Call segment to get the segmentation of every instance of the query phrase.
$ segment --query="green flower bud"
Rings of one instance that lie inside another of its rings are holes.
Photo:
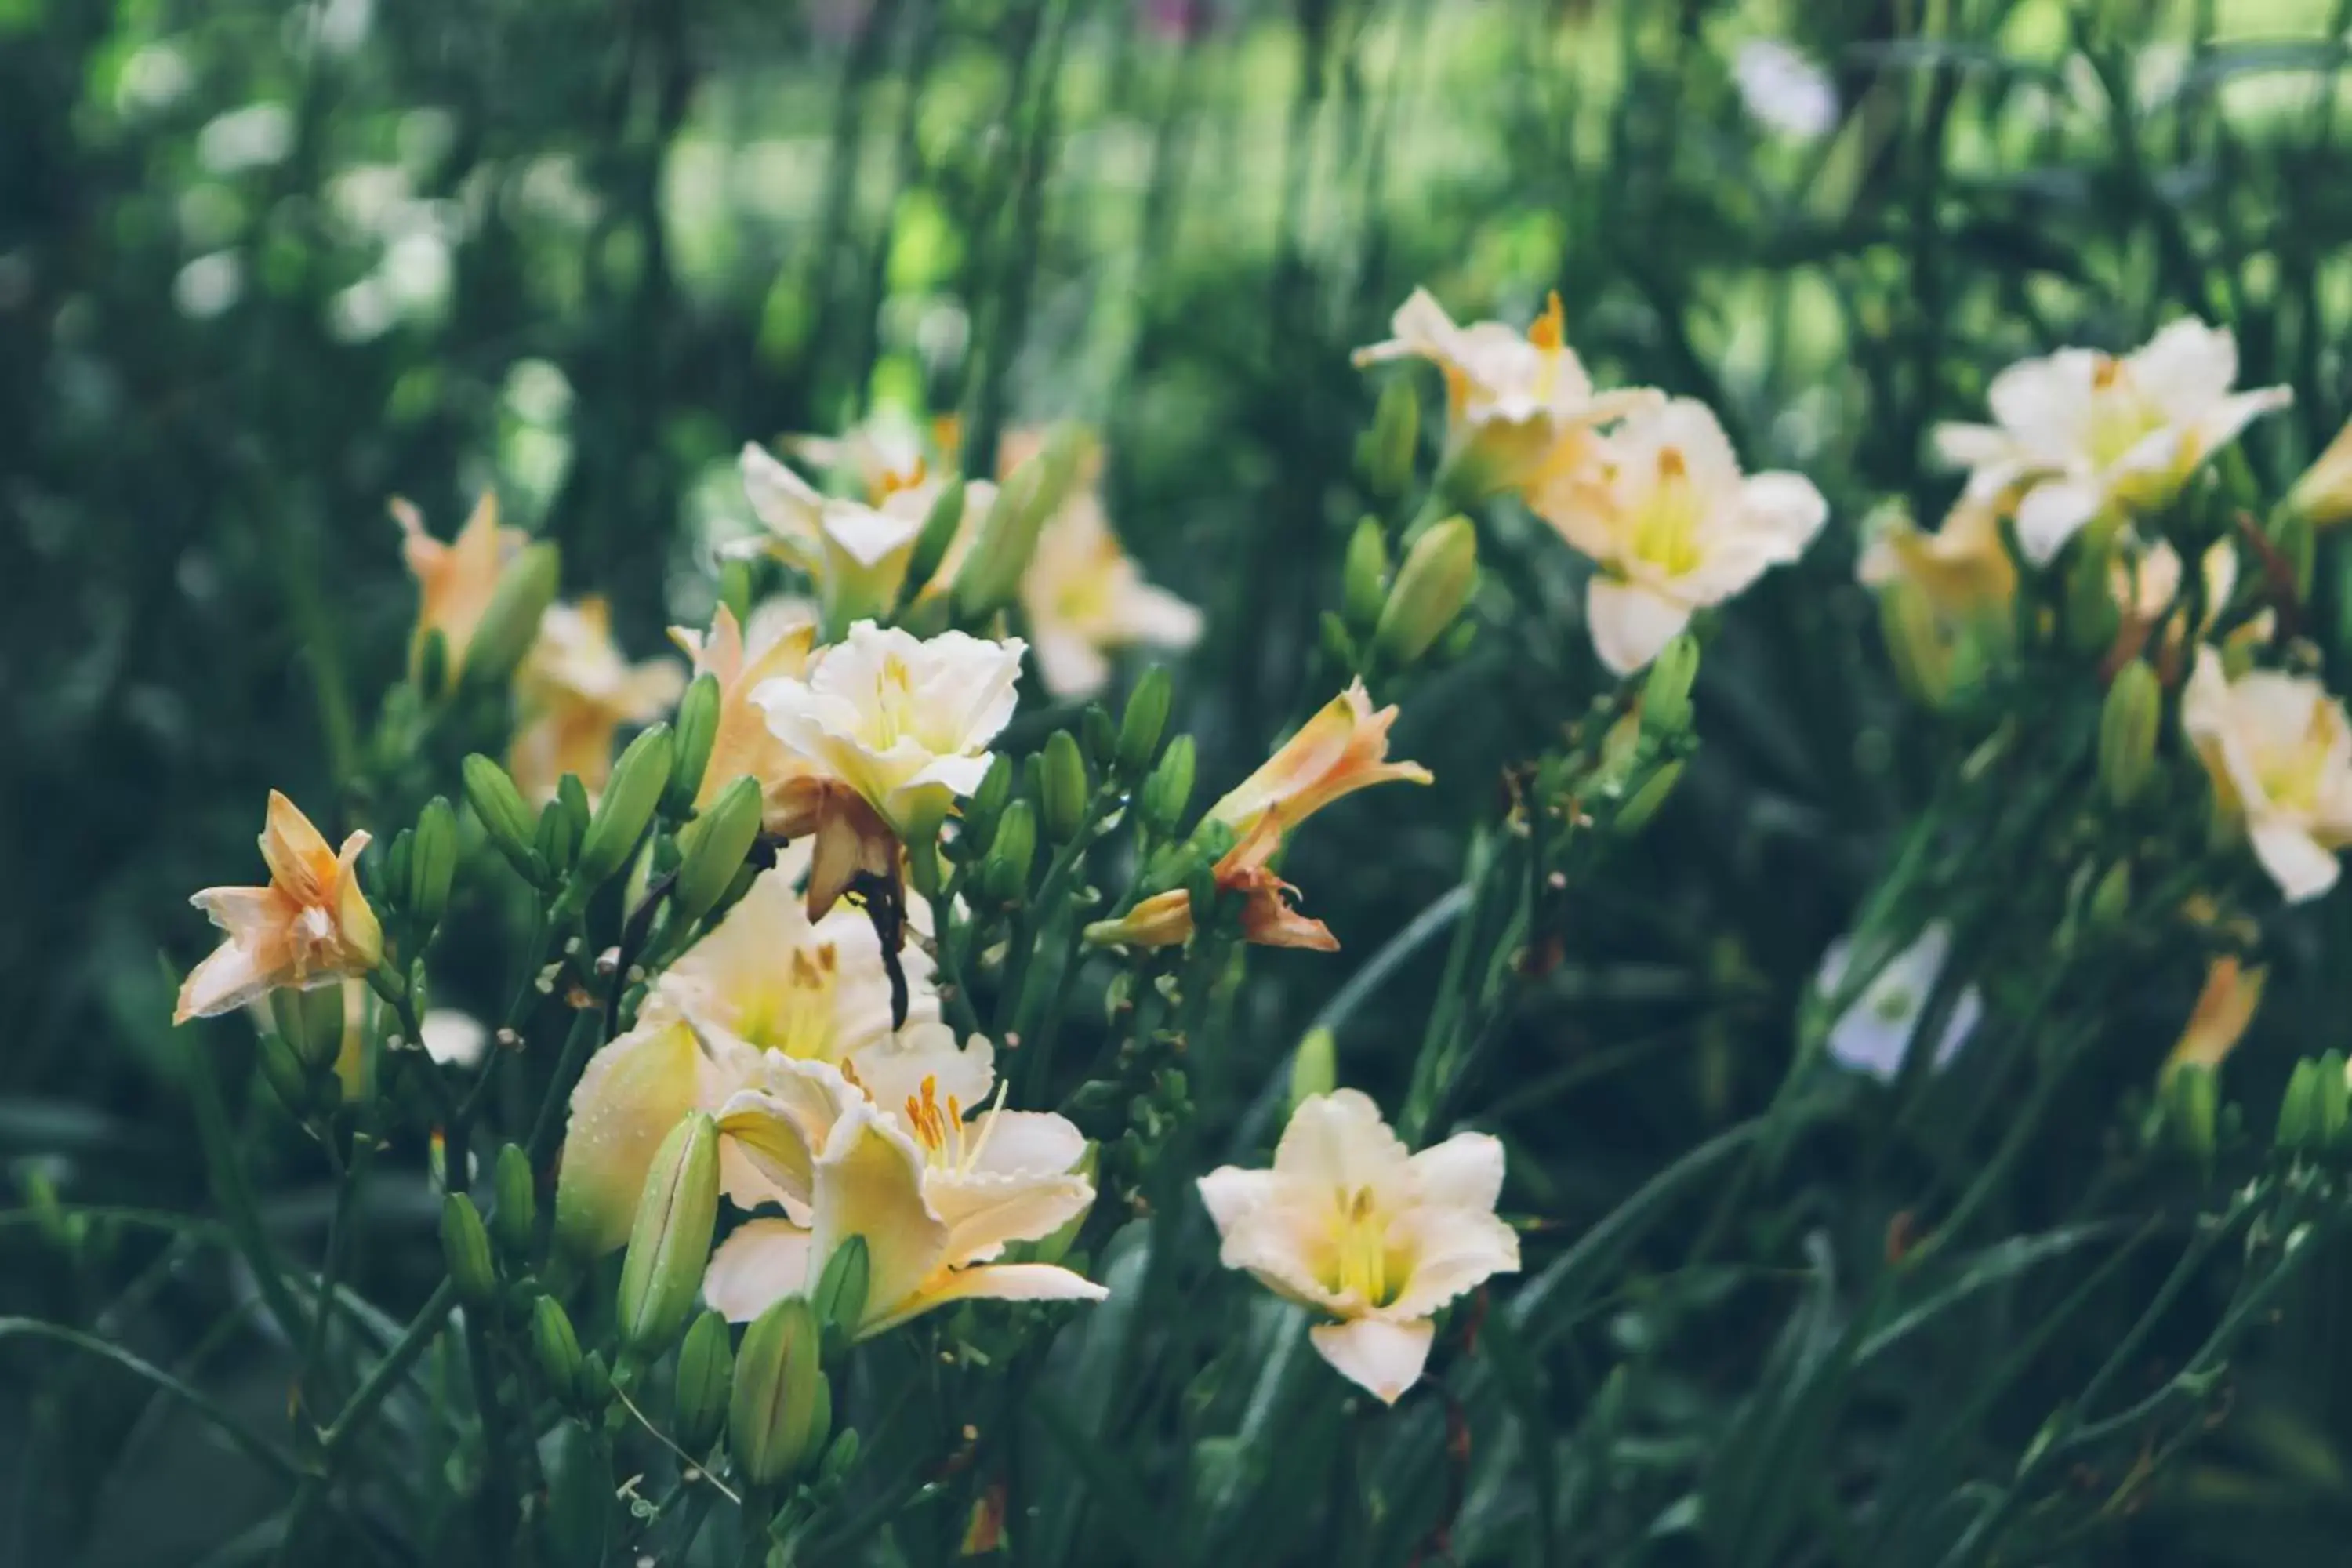
[[[2102,652],[2112,646],[2121,622],[2112,578],[2114,553],[2111,542],[2086,531],[2080,536],[2065,582],[2065,618],[2069,645],[2079,654],[2089,655]]]
[[[2315,1061],[2306,1058],[2296,1063],[2280,1104],[2274,1145],[2279,1152],[2291,1155],[2307,1151],[2318,1129],[2319,1068]]]
[[[1036,828],[1034,811],[1026,799],[1013,801],[1003,812],[982,868],[982,881],[990,897],[1005,902],[1015,899],[1025,889],[1036,846]]]
[[[2182,1151],[2201,1163],[2210,1163],[2215,1152],[2219,1103],[2217,1074],[2209,1067],[2191,1064],[2174,1068],[2167,1075],[2161,1087],[2167,1124]]]
[[[533,854],[539,863],[549,868],[550,883],[568,871],[577,848],[578,839],[572,815],[567,808],[560,797],[549,802],[542,809],[534,835]],[[567,783],[572,775],[565,775]]]
[[[732,613],[739,626],[748,624],[751,611],[754,586],[752,563],[740,559],[726,561],[719,570],[717,596],[719,603]]]
[[[1400,375],[1389,379],[1381,388],[1371,426],[1358,443],[1359,473],[1367,489],[1384,500],[1402,495],[1412,483],[1418,444],[1421,412],[1417,389],[1410,377]]]
[[[1130,780],[1142,776],[1157,752],[1172,705],[1172,681],[1165,669],[1155,666],[1143,675],[1128,700],[1113,751],[1113,764],[1120,775]]]
[[[622,752],[582,841],[575,881],[583,889],[593,890],[621,869],[635,851],[652,818],[672,771],[675,756],[674,738],[667,725],[656,722],[641,733]]]
[[[342,999],[339,988],[321,987],[318,992],[299,992],[282,987],[268,994],[268,1005],[274,1029],[297,1067],[306,1071],[324,1067],[334,1060],[341,1048],[341,1028],[340,1016],[331,1023],[311,1016],[310,999],[322,994],[331,995],[339,1006]]]
[[[1107,710],[1098,702],[1089,702],[1080,715],[1079,733],[1083,742],[1083,754],[1093,765],[1108,768],[1115,762],[1118,732]]]
[[[575,855],[579,846],[583,840],[593,817],[593,805],[583,783],[576,773],[566,773],[559,777],[555,796],[556,802],[562,807],[568,821],[570,842]]]
[[[313,1097],[310,1072],[293,1043],[275,1029],[261,1033],[258,1060],[264,1078],[289,1112],[299,1118],[306,1115]]]
[[[683,817],[699,797],[719,725],[720,694],[717,676],[706,671],[692,680],[680,702],[674,721],[676,752],[674,767],[663,797],[662,809],[671,817]]]
[[[1674,759],[1658,767],[1639,788],[1634,791],[1617,813],[1613,825],[1617,831],[1626,834],[1637,832],[1650,821],[1672,792],[1683,773],[1685,764],[1681,759]]]
[[[1348,630],[1339,615],[1327,610],[1321,614],[1318,624],[1320,650],[1326,659],[1342,669],[1354,670],[1360,667],[1362,654],[1356,640]]]
[[[413,829],[404,827],[394,834],[384,849],[379,873],[372,879],[366,890],[372,899],[405,900],[410,889],[415,835]]]
[[[609,1561],[618,1516],[611,1448],[604,1434],[580,1422],[560,1422],[547,1443],[547,1496],[541,1530],[543,1547],[525,1554],[520,1551],[501,1561],[601,1565]],[[579,1402],[583,1409],[597,1407],[584,1399]]]
[[[1951,700],[1956,685],[1950,653],[1938,628],[1934,605],[1919,584],[1900,579],[1881,589],[1877,602],[1883,639],[1899,684],[1910,697],[1930,710],[1941,710]]]
[[[843,1429],[827,1447],[820,1465],[818,1479],[819,1484],[838,1487],[854,1468],[860,1451],[860,1439],[855,1427]]]
[[[2310,516],[2291,508],[2278,514],[2271,533],[2272,543],[2289,568],[2298,602],[2308,603],[2312,593],[2315,573],[2316,535]]]
[[[455,876],[457,856],[457,829],[455,811],[446,798],[436,795],[422,809],[415,827],[406,887],[406,901],[410,914],[426,929],[437,925],[446,910]]]
[[[419,692],[436,695],[447,690],[450,676],[448,642],[443,632],[436,627],[426,632],[417,646],[415,684]]]
[[[718,1129],[710,1115],[698,1111],[685,1118],[668,1135],[655,1156],[639,1203],[625,1258],[618,1299],[618,1321],[624,1345],[646,1359],[657,1355],[677,1337],[691,1312],[709,1255],[719,1197]]]
[[[678,1352],[674,1386],[674,1436],[680,1447],[696,1456],[706,1454],[720,1435],[726,1422],[733,1376],[734,1361],[728,1325],[719,1313],[705,1310],[689,1327]]]
[[[1368,516],[1360,521],[1349,542],[1344,561],[1341,589],[1341,619],[1346,628],[1359,636],[1370,637],[1379,623],[1389,596],[1390,559],[1384,530],[1379,520]]]
[[[1700,651],[1696,641],[1685,632],[1669,640],[1653,663],[1645,678],[1640,707],[1641,726],[1657,738],[1678,735],[1689,729],[1692,716],[1691,691],[1698,668]]]
[[[1382,658],[1398,669],[1412,666],[1454,623],[1475,591],[1477,574],[1475,527],[1465,517],[1454,516],[1427,530],[1411,544],[1377,624],[1376,647]]]
[[[580,1400],[583,1393],[583,1357],[574,1329],[565,1310],[552,1296],[541,1295],[533,1302],[530,1332],[533,1353],[542,1377],[558,1399],[567,1404]]]
[[[1141,820],[1156,833],[1172,832],[1186,812],[1194,784],[1195,747],[1191,735],[1179,735],[1171,742],[1140,791],[1137,803]]]
[[[510,1258],[526,1258],[532,1249],[536,1226],[536,1182],[528,1154],[519,1146],[509,1142],[499,1149],[494,1169],[493,1189],[497,1205],[490,1221],[493,1236],[500,1249]]]
[[[497,1300],[498,1282],[488,1236],[480,1214],[468,1194],[451,1192],[445,1196],[440,1224],[440,1234],[446,1269],[462,1302],[471,1308],[483,1308]]]
[[[1307,1100],[1331,1093],[1337,1086],[1336,1038],[1330,1028],[1318,1026],[1309,1030],[1302,1039],[1295,1054],[1289,1077],[1288,1105],[1293,1113]]]
[[[1049,438],[1044,449],[1014,470],[1001,486],[971,550],[959,569],[952,589],[956,611],[966,622],[977,620],[1013,600],[1045,523],[1058,510],[1075,479],[1087,440],[1083,432],[1066,427]]]
[[[2347,1123],[2352,1121],[2352,1083],[2347,1083],[2344,1052],[2332,1048],[2321,1057],[2316,1065],[2314,1086],[2314,1136],[2322,1150],[2340,1150],[2345,1143]]]
[[[1066,731],[1057,731],[1050,737],[1045,749],[1041,799],[1043,821],[1049,841],[1062,845],[1074,839],[1082,827],[1091,787],[1087,764],[1076,740]]]
[[[854,1335],[862,1321],[870,1285],[871,1265],[868,1245],[863,1236],[852,1235],[837,1245],[824,1265],[810,1300],[820,1326]]]
[[[512,780],[499,763],[482,753],[471,753],[463,760],[462,770],[465,796],[492,844],[525,879],[539,885],[547,879],[547,868],[532,848],[535,823]]]
[[[2110,801],[2118,807],[2128,805],[2144,788],[2154,772],[2156,748],[2162,715],[2162,689],[2158,676],[2146,662],[2135,658],[2117,673],[2105,699],[2100,721],[2097,755],[2098,777]]]
[[[785,1297],[751,1322],[736,1359],[728,1420],[730,1449],[744,1479],[756,1486],[772,1486],[787,1480],[818,1453],[830,1430],[832,1396],[820,1361],[820,1326],[809,1301],[800,1297]]]
[[[917,538],[898,597],[898,607],[903,608],[913,601],[929,585],[962,525],[967,503],[966,483],[961,476],[953,476],[946,482],[927,515],[923,527]]]
[[[584,1410],[603,1410],[612,1403],[614,1388],[611,1372],[601,1352],[591,1351],[581,1361],[578,1400]]]
[[[2089,899],[2088,912],[2091,923],[2097,927],[2111,927],[2118,924],[2129,914],[2133,891],[2133,880],[2128,861],[2118,861],[2103,875],[2095,885]]]
[[[1003,812],[1013,793],[1014,766],[1004,752],[995,752],[980,784],[964,804],[959,830],[953,847],[959,858],[967,858],[984,853],[992,838]]]
[[[745,776],[737,778],[678,833],[680,860],[671,897],[677,919],[696,921],[714,907],[745,863],[761,827],[763,801],[758,780]]]
[[[504,681],[514,670],[535,640],[543,614],[554,600],[560,578],[560,554],[554,543],[541,541],[525,547],[503,570],[464,654],[461,674],[469,684],[485,685]]]

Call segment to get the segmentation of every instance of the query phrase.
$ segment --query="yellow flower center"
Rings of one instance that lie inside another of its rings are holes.
[[[1535,395],[1539,403],[1549,404],[1555,391],[1564,341],[1564,311],[1557,290],[1549,293],[1546,310],[1529,326],[1528,341],[1538,352],[1539,367]]]
[[[1703,558],[1698,538],[1704,517],[1704,502],[1689,476],[1686,460],[1678,447],[1665,447],[1658,453],[1656,482],[1633,521],[1629,544],[1630,553],[1671,578],[1683,576],[1697,568]]]
[[[837,1051],[835,995],[839,979],[837,953],[833,943],[824,943],[812,950],[794,950],[787,963],[771,974],[770,981],[745,997],[739,1015],[738,1033],[752,1044],[796,1059],[831,1061]]]
[[[936,1076],[928,1075],[921,1080],[919,1094],[907,1096],[902,1112],[929,1166],[960,1175],[969,1174],[978,1163],[994,1130],[1009,1080],[1000,1080],[977,1129],[966,1125],[960,1099],[950,1093],[942,1103],[938,1096]]]
[[[2095,466],[2102,471],[2111,467],[2165,423],[2162,413],[2141,395],[2125,374],[2121,362],[2102,355],[2094,373],[2094,387],[2089,433],[2090,452]]]
[[[1328,1269],[1321,1282],[1336,1295],[1352,1298],[1373,1309],[1389,1305],[1401,1295],[1410,1268],[1409,1259],[1390,1244],[1388,1216],[1380,1211],[1370,1187],[1359,1187],[1345,1195],[1332,1235]]]
[[[2255,758],[2255,771],[2264,795],[2273,805],[2293,812],[2308,813],[2315,810],[2334,736],[2324,708],[2315,704],[2312,717],[2297,742],[2288,747],[2266,750]]]
[[[869,711],[873,743],[877,750],[887,751],[916,726],[918,716],[911,671],[895,652],[884,657],[877,679],[875,700]]]

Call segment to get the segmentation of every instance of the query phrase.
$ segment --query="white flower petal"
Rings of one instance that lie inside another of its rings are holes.
[[[811,1237],[807,1231],[784,1220],[755,1219],[738,1227],[715,1251],[706,1270],[702,1289],[705,1302],[732,1322],[745,1322],[756,1318],[781,1299],[805,1293],[810,1287]]]
[[[1392,1404],[1420,1379],[1433,1340],[1433,1327],[1427,1320],[1400,1323],[1367,1318],[1339,1324],[1318,1325],[1309,1331],[1314,1348],[1334,1369],[1386,1404]]]
[[[1606,666],[1617,675],[1630,675],[1649,664],[1673,637],[1687,626],[1691,608],[1646,587],[1596,575],[1588,585],[1587,616],[1596,652]]]

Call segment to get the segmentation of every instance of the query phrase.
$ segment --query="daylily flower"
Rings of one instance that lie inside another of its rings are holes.
[[[2111,669],[2141,654],[2160,624],[2165,629],[2158,650],[2159,670],[2168,683],[2178,678],[2181,649],[2189,634],[2185,608],[2173,614],[2181,587],[2182,567],[2179,553],[2168,542],[2157,541],[2130,560],[2119,555],[2110,573],[2120,619],[2116,643],[2105,663]],[[2203,607],[2194,633],[2200,638],[2209,635],[2231,600],[2237,584],[2238,558],[2229,540],[2216,541],[2200,560]],[[2224,642],[2231,647],[2268,642],[2275,627],[2275,612],[2266,609],[2232,630]]]
[[[1704,404],[1677,398],[1652,412],[1636,415],[1598,442],[1588,462],[1553,477],[1528,497],[1533,509],[1600,568],[1587,589],[1588,617],[1597,653],[1620,676],[1643,668],[1687,624],[1696,610],[1718,604],[1745,590],[1770,566],[1797,560],[1823,524],[1828,511],[1820,492],[1802,476],[1780,471],[1745,476],[1722,426]]]
[[[1969,469],[1969,492],[1980,499],[2021,487],[2015,513],[2021,546],[2030,560],[2047,563],[2079,530],[2105,512],[2148,512],[2168,504],[2197,468],[2232,441],[2253,417],[2288,405],[2292,391],[2282,386],[2233,394],[2239,359],[2231,332],[2190,319],[2169,323],[2146,346],[2121,359],[2094,350],[2070,349],[2011,365],[1993,379],[1987,396],[1994,425],[1948,424],[1936,430],[1936,447],[1944,462]]]
[[[1417,1154],[1409,1152],[1365,1095],[1345,1089],[1302,1100],[1282,1135],[1270,1171],[1223,1167],[1199,1180],[1199,1190],[1222,1239],[1220,1260],[1227,1268],[1245,1270],[1276,1293],[1335,1320],[1310,1330],[1311,1343],[1336,1371],[1391,1405],[1421,1377],[1433,1338],[1433,1313],[1489,1277],[1519,1269],[1518,1237],[1494,1213],[1505,1173],[1504,1147],[1489,1135],[1465,1131]]]
[[[2210,646],[2200,647],[2182,700],[2182,725],[2206,768],[2223,810],[2243,821],[2253,853],[2289,902],[2300,902],[2327,892],[2340,875],[2335,851],[2352,841],[2352,725],[2342,704],[2315,680],[2272,670],[2252,670],[2232,681],[2225,673],[2221,654]]]
[[[1844,1067],[1890,1083],[1896,1078],[1914,1046],[1916,1034],[1949,953],[1951,932],[1947,922],[1930,922],[1908,948],[1890,960],[1831,1028],[1825,1043],[1829,1057]],[[1932,1066],[1940,1070],[1975,1029],[1982,1016],[1981,995],[1973,984],[1958,993],[1935,1046]],[[1834,994],[1843,980],[1852,954],[1851,942],[1842,938],[1825,952],[1815,985],[1823,995]]]
[[[917,540],[946,482],[929,475],[917,458],[911,469],[887,468],[874,477],[866,501],[825,495],[756,444],[745,446],[740,459],[747,497],[766,534],[749,542],[748,549],[775,554],[814,581],[828,615],[837,622],[888,611],[904,584]],[[957,540],[926,587],[934,592],[952,577],[953,564],[994,500],[995,486],[982,480],[967,485]]]
[[[1046,1238],[1085,1212],[1094,1200],[1093,1185],[1078,1169],[1087,1147],[1077,1129],[1059,1115],[1002,1110],[984,1040],[942,1058],[937,1048],[864,1053],[847,1072],[812,1065],[782,1092],[751,1089],[730,1099],[720,1125],[775,1184],[793,1219],[755,1219],[737,1230],[712,1258],[704,1284],[705,1300],[735,1321],[755,1317],[776,1300],[810,1289],[835,1248],[853,1235],[866,1238],[871,1281],[856,1337],[869,1337],[938,1306],[964,1299],[1099,1300],[1104,1289],[1059,1266],[997,1262],[1008,1244]],[[986,1107],[968,1121],[967,1107]]]
[[[403,557],[419,586],[420,605],[415,640],[419,648],[432,632],[441,634],[451,674],[462,669],[466,651],[490,602],[504,567],[529,540],[525,531],[499,525],[496,494],[486,490],[455,539],[445,543],[430,535],[417,509],[404,500],[394,499],[390,510],[403,534]]]
[[[2188,1025],[2169,1053],[2164,1071],[2185,1066],[2218,1068],[2239,1043],[2259,1007],[2268,971],[2263,967],[2246,967],[2238,956],[2224,953],[2212,959]]]
[[[1987,613],[2006,614],[2019,582],[2015,567],[2000,536],[1998,502],[1962,499],[1935,532],[1923,531],[1900,513],[1884,513],[1874,522],[1857,564],[1857,580],[1871,588],[1883,588],[1900,580],[1917,584],[1944,620],[1957,624],[1975,619]]]
[[[1399,711],[1394,706],[1375,711],[1360,679],[1329,702],[1258,769],[1212,806],[1203,820],[1231,829],[1234,840],[1213,870],[1219,889],[1244,894],[1243,927],[1245,939],[1257,944],[1334,951],[1339,943],[1322,922],[1298,915],[1288,900],[1293,891],[1270,868],[1296,825],[1338,798],[1391,780],[1427,784],[1433,775],[1417,763],[1387,761],[1388,733]],[[1089,925],[1085,935],[1091,943],[1151,947],[1188,941],[1194,929],[1189,894],[1180,888],[1144,899],[1120,919]]]
[[[1592,428],[1658,403],[1661,395],[1649,388],[1597,393],[1580,361],[1564,341],[1562,307],[1556,292],[1525,334],[1497,321],[1458,327],[1425,289],[1417,289],[1391,317],[1391,339],[1356,350],[1352,360],[1359,367],[1411,356],[1433,361],[1443,371],[1447,391],[1446,458],[1449,464],[1467,458],[1487,485],[1503,488],[1532,487],[1549,468],[1577,460]]]
[[[936,481],[941,468],[951,468],[959,447],[957,421],[950,416],[933,421],[928,434],[910,418],[886,411],[860,422],[838,437],[806,435],[786,437],[784,447],[794,457],[824,471],[845,471],[855,476],[869,504],[880,506],[893,495]]]
[[[760,782],[770,818],[776,814],[783,787],[807,772],[807,765],[784,749],[769,730],[763,714],[751,703],[751,692],[769,679],[804,676],[811,659],[815,626],[801,605],[777,600],[753,612],[748,631],[740,626],[731,609],[720,605],[707,636],[681,626],[669,629],[673,641],[692,658],[694,675],[712,674],[719,685],[719,723],[695,805],[707,805],[737,778],[749,775]]]
[[[615,735],[622,725],[649,723],[674,704],[685,685],[682,670],[667,659],[628,665],[613,639],[605,601],[592,596],[573,605],[553,605],[543,616],[538,638],[515,677],[521,720],[510,748],[509,771],[527,799],[551,799],[563,773],[576,773],[593,797],[610,775]]]
[[[358,883],[354,861],[370,840],[366,832],[352,832],[338,850],[330,847],[306,816],[280,793],[271,791],[259,847],[270,879],[267,887],[217,887],[198,891],[190,901],[228,934],[225,942],[187,973],[177,997],[173,1023],[233,1011],[279,987],[307,990],[368,972],[382,960],[382,930]]]
[[[1041,676],[1048,690],[1060,699],[1085,699],[1103,689],[1111,673],[1105,651],[1135,644],[1181,651],[1198,639],[1202,625],[1199,609],[1146,581],[1108,525],[1097,496],[1081,489],[1045,527],[1021,584],[1021,596]]]

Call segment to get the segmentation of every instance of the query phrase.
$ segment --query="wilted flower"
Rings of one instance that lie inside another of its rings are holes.
[[[541,622],[539,636],[515,677],[520,719],[509,754],[509,772],[528,799],[551,799],[562,773],[576,773],[593,796],[610,775],[614,738],[622,725],[651,722],[677,700],[686,683],[682,670],[668,659],[629,665],[612,638],[608,605],[593,595],[574,605],[551,605]]]
[[[1910,946],[1890,960],[1831,1027],[1825,1045],[1830,1057],[1843,1066],[1888,1082],[1897,1078],[1907,1058],[1949,954],[1951,933],[1948,924],[1936,921],[1926,926]],[[1958,994],[1935,1045],[1932,1065],[1938,1069],[1947,1064],[1976,1027],[1982,1016],[1981,995],[1972,984]],[[1843,984],[1852,959],[1852,942],[1841,938],[1825,952],[1815,984],[1822,995],[1835,994]]]
[[[1699,609],[1721,603],[1748,587],[1769,567],[1798,559],[1826,520],[1826,503],[1810,481],[1794,473],[1770,472],[1746,477],[1722,427],[1704,404],[1677,398],[1654,411],[1636,415],[1599,442],[1585,463],[1553,476],[1528,498],[1533,509],[1600,568],[1588,588],[1588,616],[1597,652],[1612,671],[1626,675],[1646,665]]]
[[[1746,109],[1761,125],[1802,140],[1814,140],[1836,127],[1839,110],[1837,93],[1828,75],[1800,51],[1779,40],[1759,37],[1742,44],[1733,62],[1733,76]]]
[[[1190,647],[1201,634],[1202,616],[1195,607],[1146,581],[1110,528],[1097,494],[1083,488],[1073,494],[1040,532],[1035,553],[1022,578],[1020,593],[1041,676],[1050,692],[1063,699],[1084,699],[1105,687],[1111,673],[1105,651],[1135,644],[1180,650]]]
[[[419,586],[420,604],[415,633],[418,645],[436,631],[442,637],[451,671],[462,668],[467,649],[490,602],[503,569],[529,541],[524,530],[499,526],[496,495],[486,489],[455,539],[445,543],[430,535],[417,509],[404,500],[394,499],[390,510],[403,534],[403,557]]]
[[[267,887],[219,887],[198,891],[190,901],[228,934],[225,942],[187,973],[178,995],[173,1023],[229,1012],[282,986],[306,990],[368,972],[381,961],[382,930],[358,883],[354,861],[370,840],[363,831],[349,835],[339,851],[330,847],[304,814],[279,792],[271,791],[259,847],[270,879]]]
[[[1518,1237],[1495,1213],[1505,1173],[1504,1147],[1490,1135],[1465,1131],[1415,1155],[1391,1131],[1370,1098],[1345,1089],[1302,1100],[1283,1133],[1270,1171],[1223,1167],[1199,1180],[1199,1190],[1222,1238],[1221,1263],[1248,1272],[1275,1292],[1337,1321],[1312,1328],[1311,1343],[1335,1369],[1386,1403],[1392,1403],[1421,1377],[1433,1338],[1433,1314],[1494,1275],[1519,1268]]]
[[[715,612],[708,635],[685,627],[671,627],[671,638],[692,658],[694,675],[711,674],[719,685],[719,719],[695,805],[707,805],[738,777],[751,776],[759,782],[772,816],[784,785],[806,772],[806,764],[783,749],[769,730],[763,713],[751,702],[751,693],[766,679],[806,674],[815,629],[803,605],[777,600],[752,613],[748,629],[739,626],[733,612],[722,604]]]
[[[2273,670],[2253,670],[2232,681],[2225,672],[2220,653],[2209,646],[2200,648],[2182,700],[2182,727],[2200,755],[2223,809],[2243,821],[2254,854],[2289,902],[2300,902],[2327,892],[2340,874],[2335,852],[2352,840],[2352,726],[2342,705],[2315,680]]]
[[[2219,1068],[2239,1043],[2260,1005],[2267,973],[2265,967],[2246,967],[2237,956],[2224,953],[2212,959],[2188,1025],[2170,1052],[2164,1068],[2168,1073],[2179,1067]]]
[[[2121,360],[2101,352],[2074,348],[2011,365],[1993,379],[1987,396],[1995,425],[1946,424],[1935,433],[1942,460],[1969,469],[1969,493],[1981,499],[2018,489],[2015,514],[2021,547],[2032,561],[2047,563],[2087,522],[2111,510],[2142,513],[2168,504],[2190,475],[2256,416],[2287,405],[2293,395],[2284,386],[2233,394],[2239,359],[2231,332],[2185,319],[2168,325],[2146,346]]]

